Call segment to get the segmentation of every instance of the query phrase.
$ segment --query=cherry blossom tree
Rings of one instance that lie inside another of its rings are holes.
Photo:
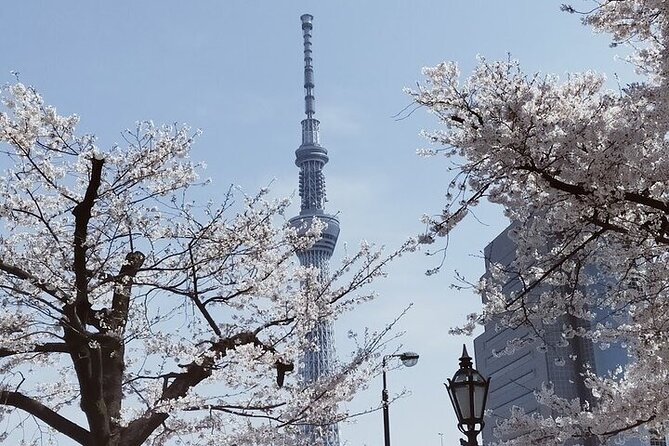
[[[426,81],[408,94],[437,117],[445,128],[425,134],[438,147],[421,152],[426,156],[444,155],[452,160],[453,181],[448,185],[447,202],[441,214],[424,217],[428,229],[422,240],[426,244],[448,235],[483,198],[502,206],[509,219],[517,224],[510,233],[518,249],[511,268],[498,267],[490,279],[481,282],[477,290],[486,297],[482,313],[473,315],[463,330],[472,330],[475,324],[493,320],[505,327],[529,326],[533,335],[522,343],[544,342],[545,327],[559,323],[564,340],[578,335],[603,348],[614,342],[628,349],[630,363],[604,377],[587,371],[584,378],[595,402],[559,399],[548,386],[537,393],[540,402],[553,410],[554,416],[527,415],[517,410],[498,427],[507,445],[562,444],[568,440],[594,438],[605,441],[618,434],[643,436],[655,431],[666,432],[669,425],[669,241],[669,7],[661,0],[600,0],[585,2],[593,7],[587,11],[564,5],[562,10],[581,15],[584,24],[612,36],[614,46],[628,44],[641,81],[610,91],[603,75],[592,72],[569,74],[564,80],[552,75],[523,73],[517,60],[491,62],[481,58],[472,75],[463,80],[455,63],[448,62],[424,70]],[[511,294],[502,292],[502,285],[512,279],[522,285]],[[562,323],[569,319],[583,321],[576,326]],[[520,347],[518,341],[506,350]]]
[[[124,134],[125,143],[106,151],[98,147],[93,136],[76,134],[77,116],[62,116],[33,89],[17,83],[3,89],[4,110],[0,114],[0,145],[6,169],[0,180],[0,419],[6,427],[36,423],[38,433],[23,439],[28,445],[69,436],[67,443],[98,446],[183,444],[252,445],[298,444],[299,424],[327,424],[347,416],[333,409],[365,385],[387,329],[362,336],[348,361],[337,364],[335,373],[315,383],[300,383],[294,373],[302,350],[313,347],[308,334],[319,318],[335,318],[375,295],[360,288],[383,274],[385,263],[413,246],[409,243],[387,257],[366,244],[345,259],[324,284],[317,270],[299,266],[294,254],[316,243],[325,224],[315,220],[309,228],[292,228],[282,216],[289,201],[268,199],[266,190],[236,203],[231,191],[220,194],[222,204],[193,202],[193,188],[207,182],[198,181],[199,166],[188,159],[195,132],[181,126],[156,126],[146,121]],[[16,438],[17,432],[7,429],[0,438]]]

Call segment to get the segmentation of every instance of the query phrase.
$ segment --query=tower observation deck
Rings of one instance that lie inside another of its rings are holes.
[[[338,218],[325,212],[326,195],[323,168],[329,159],[327,150],[319,143],[319,122],[315,117],[314,79],[311,38],[313,16],[304,13],[301,17],[304,45],[304,63],[305,119],[301,121],[302,133],[302,143],[296,151],[295,163],[299,169],[299,193],[301,200],[301,209],[299,215],[290,220],[290,224],[299,229],[304,230],[310,226],[314,216],[328,225],[323,232],[320,240],[309,249],[297,254],[301,265],[319,268],[321,281],[329,277],[329,262],[335,247],[340,230]],[[316,348],[303,352],[300,369],[300,375],[305,384],[312,383],[332,373],[335,356],[333,326],[332,320],[320,319],[309,335]],[[322,426],[306,425],[303,430],[304,436],[310,445],[339,446],[339,434],[337,424]]]

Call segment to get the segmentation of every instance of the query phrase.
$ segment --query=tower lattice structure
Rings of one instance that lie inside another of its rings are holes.
[[[339,222],[336,217],[325,212],[326,195],[323,168],[329,160],[327,150],[319,144],[319,122],[315,117],[314,77],[311,38],[313,16],[306,14],[301,16],[304,46],[304,63],[305,119],[301,121],[302,131],[302,143],[296,151],[295,163],[299,168],[299,193],[301,200],[301,209],[299,215],[289,220],[292,225],[303,230],[309,227],[315,216],[326,224],[320,240],[309,249],[299,253],[298,257],[301,265],[319,268],[321,281],[326,280],[329,276],[329,261],[333,253],[339,233]],[[335,357],[333,321],[322,317],[308,336],[315,348],[303,351],[300,370],[301,379],[307,384],[315,382],[332,373]],[[310,445],[339,446],[339,435],[337,423],[325,426],[307,425],[303,428],[304,437]]]

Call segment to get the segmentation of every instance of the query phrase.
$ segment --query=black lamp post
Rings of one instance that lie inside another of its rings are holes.
[[[468,354],[463,344],[463,352],[460,361],[460,368],[454,375],[452,380],[448,379],[446,386],[458,420],[458,429],[467,436],[467,441],[462,440],[460,442],[462,446],[478,446],[477,436],[484,426],[483,416],[490,382],[490,378],[486,379],[472,366],[472,359]]]
[[[389,407],[387,384],[386,371],[387,360],[390,358],[399,358],[402,362],[404,366],[409,367],[416,365],[419,355],[414,352],[405,352],[400,354],[387,355],[383,356],[382,365],[383,387],[382,394],[383,422],[384,420],[384,434],[385,446],[390,446]]]

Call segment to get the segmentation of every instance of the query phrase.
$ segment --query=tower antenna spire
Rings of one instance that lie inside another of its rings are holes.
[[[313,27],[312,22],[313,16],[309,14],[303,14],[301,17],[303,34],[304,56],[304,78],[305,100],[305,113],[308,119],[312,119],[315,113],[314,80],[314,75],[311,42],[311,34]]]

